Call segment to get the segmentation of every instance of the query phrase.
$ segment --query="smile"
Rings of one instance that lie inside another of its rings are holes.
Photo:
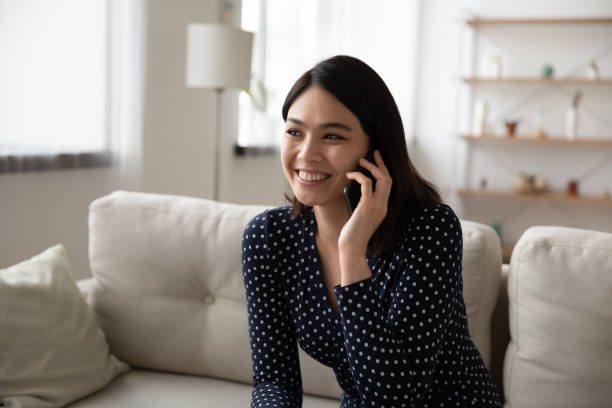
[[[301,181],[310,182],[318,182],[323,181],[331,177],[329,174],[316,172],[310,172],[302,170],[296,170],[298,177]]]

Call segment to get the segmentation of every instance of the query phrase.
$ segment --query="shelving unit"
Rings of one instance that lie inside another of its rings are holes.
[[[464,130],[457,136],[465,145],[465,165],[463,186],[456,191],[465,206],[474,205],[480,201],[497,201],[516,202],[518,207],[525,208],[542,203],[559,207],[563,205],[587,207],[595,211],[609,211],[612,220],[612,199],[609,191],[601,194],[588,194],[570,195],[563,192],[552,191],[543,193],[520,193],[513,191],[511,186],[502,189],[498,183],[495,189],[475,188],[472,184],[474,178],[478,179],[484,175],[473,174],[475,166],[473,162],[475,147],[483,155],[504,152],[497,157],[493,156],[498,162],[512,161],[511,154],[519,155],[527,149],[532,153],[524,160],[533,159],[540,153],[543,158],[549,148],[557,152],[573,151],[578,158],[582,151],[603,152],[609,151],[607,163],[612,162],[612,134],[607,135],[608,131],[612,133],[612,127],[608,126],[598,135],[579,135],[571,140],[559,134],[549,134],[542,138],[535,138],[528,134],[520,134],[510,137],[504,134],[489,133],[481,135],[472,134]],[[569,26],[582,25],[586,27],[596,25],[612,25],[612,17],[561,18],[472,18],[462,22],[472,29],[473,39],[471,54],[471,66],[469,74],[461,73],[457,79],[468,88],[470,109],[458,116],[466,115],[467,123],[471,125],[475,95],[479,92],[495,92],[507,95],[517,95],[524,89],[525,95],[534,95],[540,90],[554,89],[557,94],[566,95],[569,103],[569,87],[580,87],[591,90],[599,88],[608,93],[612,86],[612,79],[609,75],[593,79],[578,73],[574,68],[563,75],[557,74],[548,78],[522,74],[519,70],[507,75],[495,77],[478,74],[476,68],[476,46],[480,28],[486,26],[531,26],[546,25],[559,27],[557,33],[566,31],[565,25]],[[508,262],[514,245],[512,242],[502,242],[504,262]],[[585,174],[591,174],[600,168],[603,164],[594,162],[595,166]],[[486,207],[489,214],[499,210],[494,206]],[[522,40],[531,42],[528,35],[519,36]],[[517,33],[521,30],[514,27],[509,32]],[[502,31],[495,31],[499,37],[500,32],[507,33],[505,27]],[[581,49],[576,55],[585,56]],[[534,28],[535,32],[543,33],[539,28]],[[523,59],[522,67],[534,64],[525,64]],[[533,67],[525,72],[534,72]],[[500,220],[507,214],[501,214]]]

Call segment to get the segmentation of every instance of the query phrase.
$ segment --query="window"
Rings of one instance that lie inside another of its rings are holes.
[[[91,160],[91,153],[107,151],[109,147],[107,102],[108,98],[107,17],[107,0],[0,0],[0,104],[0,157],[4,158],[4,171],[21,171],[7,168],[6,158],[39,157],[62,154],[65,160],[68,156],[85,153]]]
[[[420,0],[386,0],[382,1],[360,0],[314,0],[310,1],[290,0],[242,0],[242,28],[255,33],[253,60],[253,78],[251,84],[250,96],[243,92],[240,97],[240,120],[238,142],[239,146],[279,146],[283,126],[281,114],[282,103],[293,82],[304,72],[321,60],[339,54],[348,54],[363,60],[379,73],[393,94],[403,119],[407,138],[413,135],[413,117],[415,88]]]

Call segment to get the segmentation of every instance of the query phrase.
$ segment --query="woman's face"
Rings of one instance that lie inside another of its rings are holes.
[[[295,99],[288,112],[281,144],[281,159],[284,172],[295,196],[301,203],[311,206],[337,203],[339,199],[344,203],[343,190],[350,180],[346,176],[347,172],[353,171],[357,168],[359,159],[367,154],[369,147],[369,138],[363,130],[357,117],[330,93],[318,86],[311,86]]]

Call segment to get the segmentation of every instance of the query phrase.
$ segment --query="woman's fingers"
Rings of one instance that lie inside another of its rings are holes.
[[[359,161],[360,165],[370,171],[377,179],[382,178],[386,176],[390,178],[390,175],[384,163],[380,154],[379,150],[376,150],[374,154],[375,164],[369,161],[364,158],[360,158]]]
[[[356,180],[361,186],[361,191],[362,195],[368,195],[368,196],[372,194],[372,180],[361,172],[348,172],[346,174],[347,178]]]
[[[382,156],[379,150],[376,150],[374,155],[374,159],[375,159],[377,165],[383,169],[387,174],[389,174],[387,169],[382,158]]]
[[[379,150],[376,150],[374,154],[374,158],[377,164],[372,163],[363,158],[359,160],[360,165],[370,171],[377,181],[377,185],[385,185],[389,190],[392,183],[392,180],[388,171],[384,163],[381,155]]]

